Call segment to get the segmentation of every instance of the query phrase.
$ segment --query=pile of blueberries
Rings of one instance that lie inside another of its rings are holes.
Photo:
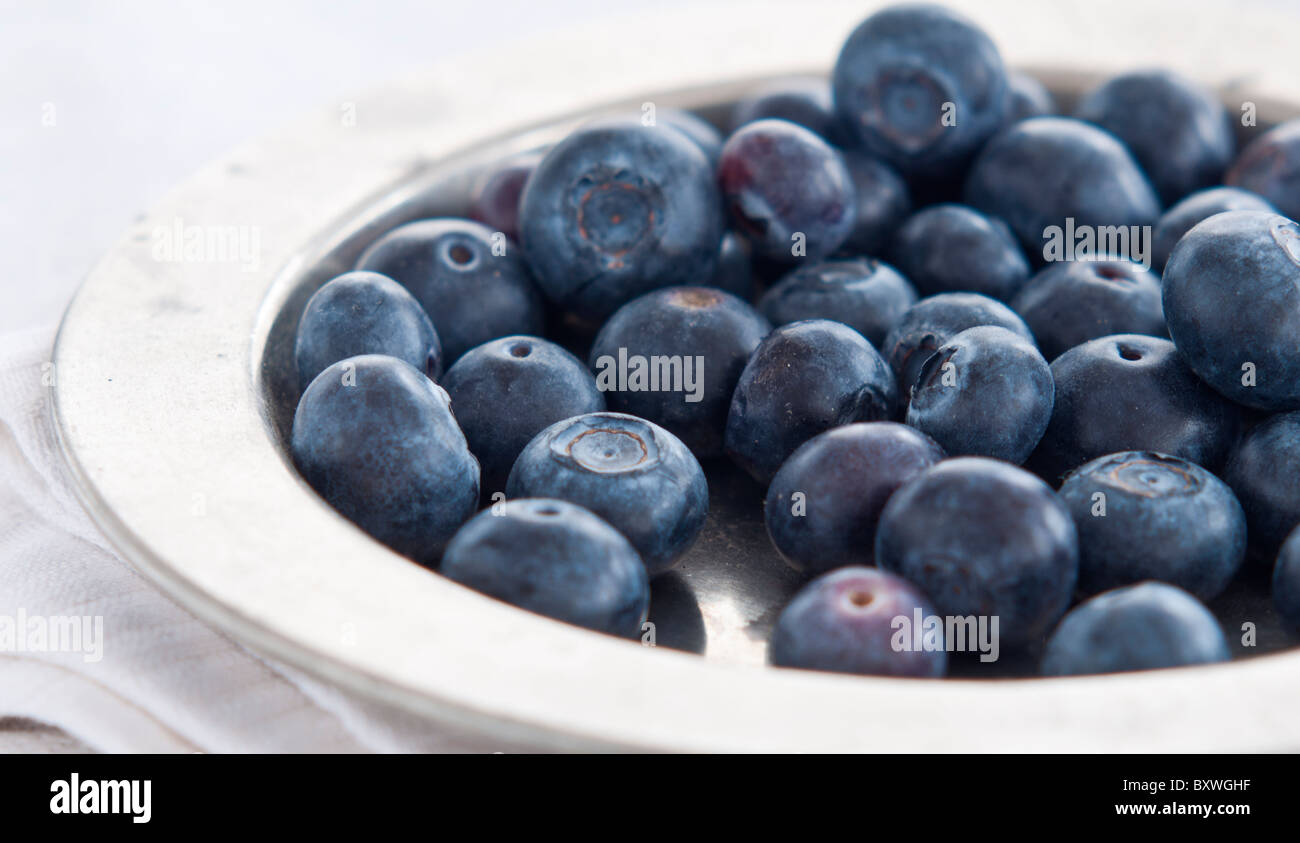
[[[1300,391],[1300,153],[1300,120],[1279,125],[1237,150],[1233,116],[1211,92],[1170,71],[1124,73],[1085,95],[1067,118],[1041,83],[1005,68],[995,44],[970,20],[938,6],[898,5],[868,17],[845,42],[829,81],[797,77],[762,88],[735,107],[728,136],[695,114],[656,107],[587,123],[550,148],[501,162],[482,175],[463,218],[419,219],[388,232],[308,301],[295,338],[300,394],[290,444],[300,474],[339,512],[392,549],[475,590],[553,618],[623,637],[642,635],[653,577],[672,568],[702,531],[710,495],[701,461],[731,459],[767,491],[763,510],[772,545],[809,580],[778,617],[768,648],[774,665],[891,676],[944,676],[952,619],[996,619],[1002,646],[1040,656],[1044,675],[1103,673],[1227,660],[1227,639],[1203,602],[1219,596],[1244,566],[1275,565],[1272,594],[1283,623],[1300,629]],[[899,646],[899,618],[937,619],[937,646]],[[1151,248],[1078,254],[1081,234]],[[1046,246],[1060,232],[1071,232],[1065,253]]]

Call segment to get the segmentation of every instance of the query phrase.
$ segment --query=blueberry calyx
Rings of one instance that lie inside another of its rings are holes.
[[[592,420],[575,419],[569,427],[556,435],[551,446],[553,454],[562,461],[570,463],[583,471],[600,474],[615,474],[646,470],[659,463],[659,449],[652,430],[639,419],[614,419],[604,417]]]
[[[956,99],[947,85],[926,68],[909,66],[900,66],[887,69],[871,87],[864,100],[873,104],[860,118],[862,124],[879,132],[907,153],[920,152],[935,143],[945,129],[942,119],[943,104],[952,102]],[[896,125],[901,118],[907,118],[904,125]]]
[[[1177,494],[1182,495],[1195,494],[1201,485],[1200,479],[1178,466],[1181,461],[1150,452],[1120,455],[1106,473],[1100,476],[1105,482],[1129,493],[1145,497],[1165,497]]]
[[[449,267],[456,270],[465,271],[472,270],[478,263],[478,253],[472,246],[449,237],[449,241],[443,244],[443,253],[444,263]]]
[[[866,609],[874,602],[874,595],[866,590],[853,590],[846,593],[844,599],[848,606],[849,611],[857,611]]]
[[[685,308],[698,309],[705,309],[713,306],[722,301],[723,297],[720,291],[708,288],[696,287],[682,287],[684,288],[672,289],[667,296],[672,303]]]
[[[1142,351],[1134,346],[1121,342],[1116,344],[1117,351],[1120,358],[1124,360],[1134,362],[1139,361],[1143,358]]]
[[[619,170],[607,178],[603,173],[584,175],[575,186],[579,194],[575,200],[577,230],[583,240],[605,255],[610,268],[623,267],[623,257],[640,243],[654,228],[656,217],[656,205],[645,181],[623,170]]]

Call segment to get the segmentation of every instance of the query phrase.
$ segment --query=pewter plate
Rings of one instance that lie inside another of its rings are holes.
[[[59,436],[88,510],[122,554],[190,610],[272,657],[501,748],[832,751],[1300,749],[1300,725],[1292,712],[1300,687],[1300,652],[1250,656],[1227,665],[1087,679],[1009,680],[1032,671],[1032,661],[1007,658],[992,668],[961,662],[950,681],[904,681],[777,670],[762,664],[770,623],[799,580],[771,551],[761,521],[762,490],[724,463],[708,466],[712,510],[703,537],[679,569],[653,586],[657,647],[610,639],[514,609],[462,588],[386,550],[332,511],[293,473],[283,446],[297,390],[286,379],[294,325],[308,296],[388,227],[421,216],[461,213],[468,185],[482,166],[512,152],[545,146],[594,113],[655,105],[686,107],[720,120],[729,105],[775,72],[824,71],[843,36],[864,11],[834,4],[799,14],[806,38],[774,39],[788,10],[756,6],[743,21],[704,11],[688,32],[640,20],[635,45],[613,21],[473,61],[463,61],[346,103],[209,165],[135,226],[86,281],[65,317],[56,347],[55,412]],[[1257,653],[1284,647],[1260,575],[1247,576],[1213,606],[1235,642],[1243,620],[1259,626]],[[1238,94],[1220,85],[1232,109],[1248,94],[1264,123],[1300,113],[1266,74],[1248,78],[1203,56],[1188,70],[1215,81],[1234,79]],[[1067,101],[1097,79],[1096,66],[1125,67],[1122,41],[1106,62],[1093,57],[1088,72],[1042,71],[1040,76]],[[1028,34],[992,26],[1009,57],[1033,56]],[[188,253],[166,231],[203,241]],[[717,32],[731,33],[725,55],[717,52]],[[1260,59],[1258,41],[1241,55]]]

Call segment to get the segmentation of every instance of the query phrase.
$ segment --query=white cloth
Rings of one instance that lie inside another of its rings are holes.
[[[50,359],[54,327],[0,335],[0,619],[103,616],[106,633],[101,659],[93,661],[83,652],[49,652],[31,641],[21,650],[0,645],[0,751],[235,752],[479,751],[493,748],[445,732],[428,721],[362,701],[256,655],[179,607],[114,553],[79,504],[57,446],[49,410],[50,389],[44,384],[45,363]]]

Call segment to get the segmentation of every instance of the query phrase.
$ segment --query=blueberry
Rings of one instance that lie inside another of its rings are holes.
[[[527,181],[542,158],[542,152],[530,151],[509,158],[484,172],[472,188],[469,199],[468,216],[493,230],[502,232],[512,241],[518,241],[518,219],[520,198]]]
[[[1014,648],[1037,641],[1067,609],[1078,575],[1078,548],[1075,528],[1066,508],[1048,486],[1028,472],[1003,462],[979,457],[963,457],[942,461],[899,489],[885,506],[876,535],[876,564],[907,579],[933,598],[939,612],[947,616],[998,618],[999,640]]]
[[[892,422],[854,423],[823,432],[802,444],[780,468],[768,489],[764,510],[768,535],[781,556],[795,570],[816,574],[848,565],[873,565],[876,528],[883,507],[895,490],[946,455],[936,442],[912,428]]]
[[[1041,117],[1020,121],[992,139],[982,150],[971,167],[964,193],[966,202],[985,213],[1005,220],[1035,264],[1042,264],[1051,226],[1078,231],[1081,225],[1095,230],[1105,226],[1153,226],[1161,212],[1159,202],[1147,179],[1127,149],[1113,135],[1087,123],[1069,118]]]
[[[400,226],[379,239],[363,253],[356,268],[384,274],[406,287],[424,307],[438,332],[447,362],[453,362],[468,349],[496,337],[514,334],[539,334],[543,326],[543,305],[539,293],[512,242],[494,237],[494,231],[474,221],[448,218],[417,221]]]
[[[1213,216],[1192,228],[1175,246],[1163,275],[1163,305],[1171,337],[1194,372],[1223,395],[1245,406],[1271,411],[1300,409],[1300,286],[1300,225],[1280,215],[1257,211],[1232,211]]]
[[[663,427],[683,441],[698,458],[720,456],[732,392],[751,353],[772,328],[768,321],[749,304],[721,290],[704,287],[671,287],[645,294],[622,306],[602,327],[592,346],[588,361],[611,409],[644,418]]]
[[[587,508],[619,530],[635,547],[651,576],[662,572],[673,566],[697,538],[708,511],[708,489],[702,468],[683,443],[665,429],[643,419],[619,413],[603,412],[573,417],[548,427],[528,444],[513,467],[506,486],[509,498],[532,497],[558,498]]]
[[[648,612],[650,592],[646,570],[634,548],[621,533],[584,508],[561,500],[525,499],[508,501],[477,515],[460,529],[447,547],[439,571],[459,583],[529,611],[597,631],[625,637],[639,637]]]
[[[1035,274],[1010,304],[1030,328],[1044,356],[1049,360],[1084,342],[1107,335],[1130,333],[1166,337],[1159,276],[1124,258],[1054,263]]]
[[[1042,82],[1026,73],[1010,70],[1007,75],[1008,89],[1008,105],[1005,123],[1009,125],[1029,118],[1054,115],[1057,110],[1055,99]]]
[[[1054,387],[1051,369],[1032,343],[1009,330],[994,326],[980,326],[960,332],[939,347],[923,366],[912,388],[905,422],[932,437],[950,454],[992,457],[1018,464],[1027,459],[1046,429],[1052,414]]]
[[[752,122],[764,119],[781,119],[804,127],[817,134],[830,143],[836,143],[842,139],[842,132],[832,103],[830,87],[825,79],[814,77],[793,77],[764,85],[738,103],[732,111],[732,131]]]
[[[1097,458],[1068,474],[1059,493],[1073,517],[1078,532],[1080,551],[1079,591],[1087,595],[1147,580],[1157,580],[1178,586],[1207,601],[1221,594],[1241,566],[1246,547],[1246,522],[1242,508],[1228,486],[1205,469],[1183,459],[1147,451],[1128,451]]]
[[[682,133],[699,147],[705,154],[711,166],[716,166],[722,149],[723,138],[720,132],[711,124],[693,113],[679,109],[659,109],[657,113],[658,120]]]
[[[1163,270],[1175,245],[1194,226],[1213,215],[1234,210],[1249,210],[1274,212],[1274,208],[1260,196],[1240,188],[1228,187],[1215,187],[1199,191],[1188,196],[1167,210],[1160,218],[1153,232],[1152,264],[1155,269]]]
[[[1235,446],[1221,476],[1233,490],[1246,513],[1250,546],[1266,558],[1272,558],[1283,541],[1300,521],[1300,411],[1271,416],[1250,429]]]
[[[1274,606],[1284,624],[1293,635],[1300,635],[1300,537],[1300,530],[1293,530],[1279,553],[1272,577],[1272,594]]]
[[[391,356],[362,355],[334,363],[315,378],[301,397],[293,419],[290,448],[295,465],[307,483],[336,510],[380,542],[428,567],[436,564],[447,541],[475,511],[479,496],[479,468],[451,412],[446,393],[415,368]]]
[[[922,299],[912,306],[887,336],[881,348],[897,380],[900,398],[906,401],[923,365],[935,351],[952,337],[966,329],[983,325],[993,325],[1007,329],[1032,342],[1033,335],[1020,317],[1003,303],[979,294],[969,293],[946,293]]]
[[[1013,297],[1030,276],[1030,266],[1011,232],[1002,221],[988,217],[971,208],[955,204],[941,204],[925,208],[912,215],[895,234],[890,254],[895,265],[914,283],[921,294],[926,296],[949,292],[975,292],[1005,301]]]
[[[841,247],[841,252],[853,255],[881,255],[894,233],[911,211],[912,203],[907,184],[899,174],[881,160],[857,151],[844,151],[843,156],[854,186],[856,211],[853,226],[848,238]]]
[[[896,387],[890,370],[870,343],[858,332],[841,323],[822,319],[795,322],[776,328],[755,350],[739,378],[728,415],[725,436],[726,453],[760,483],[768,483],[782,463],[805,441],[828,429],[857,421],[877,421],[892,418],[896,402]]]
[[[301,391],[326,367],[342,359],[363,354],[385,354],[405,361],[435,380],[442,374],[442,350],[438,335],[419,302],[401,285],[382,275],[370,272],[350,272],[336,277],[317,290],[308,301],[299,322],[295,342],[295,361]]]
[[[771,260],[788,263],[805,256],[814,259],[828,256],[843,244],[853,229],[856,210],[854,184],[841,155],[816,134],[789,121],[766,119],[744,125],[726,140],[718,167],[718,182],[735,227],[751,241],[757,254]]]
[[[527,184],[521,201],[520,222],[523,250],[544,292],[553,303],[588,320],[603,320],[622,304],[636,296],[664,286],[700,283],[714,275],[723,228],[723,215],[710,163],[701,148],[667,121],[650,128],[633,119],[599,121],[576,130],[548,152]]]
[[[942,677],[947,670],[947,653],[940,635],[933,648],[896,647],[900,617],[912,624],[918,611],[923,618],[935,616],[929,600],[907,581],[876,569],[864,567],[847,567],[822,576],[805,585],[779,615],[769,643],[769,660],[776,666],[866,675],[932,678]]]
[[[1128,72],[1112,78],[1085,96],[1076,108],[1076,116],[1111,132],[1126,145],[1145,172],[1164,204],[1172,203],[1195,191],[1218,183],[1234,152],[1234,141],[1228,112],[1212,92],[1182,76],[1165,70]]]
[[[1003,62],[994,43],[972,21],[952,11],[933,5],[900,5],[886,8],[866,19],[847,39],[835,64],[832,77],[834,103],[843,123],[864,148],[899,169],[906,176],[923,175],[929,178],[955,174],[1004,121],[1007,104],[1007,80]]]
[[[797,268],[764,294],[759,302],[759,308],[772,323],[778,325],[806,319],[824,318],[842,322],[857,330],[873,344],[879,346],[888,332],[917,299],[913,286],[889,265],[870,258],[833,260]]]
[[[1280,212],[1293,219],[1300,218],[1300,119],[1294,119],[1277,126],[1256,139],[1243,149],[1225,176],[1225,183],[1258,194],[1271,203]]]
[[[605,399],[587,368],[578,358],[554,343],[537,337],[520,335],[493,340],[468,351],[450,369],[440,383],[450,397],[455,415],[481,468],[481,488],[485,495],[504,491],[508,474],[519,454],[535,435],[557,421],[606,408]]]
[[[1047,643],[1042,662],[1042,674],[1050,676],[1088,675],[1222,662],[1230,658],[1227,642],[1213,614],[1191,595],[1175,586],[1157,582],[1145,582],[1103,593],[1079,605],[1064,618]]]
[[[720,245],[717,267],[709,285],[721,289],[746,301],[752,300],[754,293],[754,276],[750,248],[747,241],[735,232],[728,231],[724,236]]]
[[[675,108],[658,108],[654,111],[634,112],[618,115],[614,119],[651,127],[657,124],[668,127],[683,135],[704,153],[712,168],[716,166],[723,142],[723,136],[714,125],[692,112]]]
[[[1030,463],[1039,474],[1053,483],[1070,470],[1103,455],[1130,450],[1148,450],[1180,457],[1215,471],[1221,467],[1238,432],[1239,415],[1234,407],[1207,387],[1190,371],[1169,340],[1130,334],[1101,337],[1070,349],[1051,363],[1057,395],[1051,421]]]

